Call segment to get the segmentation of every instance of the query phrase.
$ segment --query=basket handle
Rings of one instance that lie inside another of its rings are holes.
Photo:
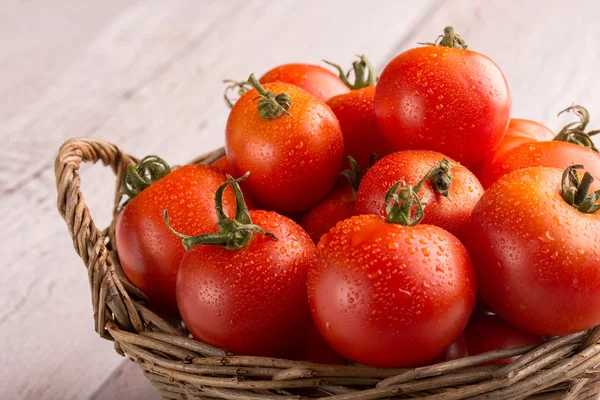
[[[94,312],[95,330],[103,337],[110,336],[104,327],[108,319],[114,320],[122,329],[139,331],[142,327],[139,316],[132,301],[115,271],[115,263],[107,246],[102,232],[95,225],[80,189],[80,177],[78,171],[83,161],[95,163],[99,160],[110,167],[118,178],[117,185],[119,185],[123,174],[128,164],[135,161],[116,146],[103,140],[90,138],[75,138],[69,140],[62,145],[55,161],[55,171],[58,197],[57,204],[59,213],[66,222],[76,252],[80,256],[87,268]],[[116,212],[121,192],[117,189],[113,214]]]

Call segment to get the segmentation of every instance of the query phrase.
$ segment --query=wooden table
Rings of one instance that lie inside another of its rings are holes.
[[[105,0],[95,3],[74,0],[30,1],[4,0],[0,6],[0,134],[2,146],[0,177],[1,252],[4,266],[0,286],[0,399],[154,399],[159,397],[136,369],[113,352],[111,342],[98,339],[93,329],[91,305],[85,271],[72,249],[65,225],[56,212],[53,161],[60,144],[72,136],[90,136],[111,140],[135,155],[158,153],[171,162],[180,163],[221,145],[228,110],[222,101],[223,78],[245,79],[251,71],[260,74],[276,64],[295,61],[318,63],[324,58],[349,66],[355,54],[366,53],[379,69],[396,54],[420,42],[434,40],[446,25],[452,24],[472,48],[486,53],[503,68],[513,92],[513,115],[539,120],[556,129],[566,122],[556,117],[557,112],[574,102],[587,106],[595,119],[600,120],[600,46],[600,4],[596,1],[439,0],[407,1],[309,1],[175,0],[163,1]],[[83,192],[99,227],[107,224],[114,181],[109,171],[98,167],[83,169]]]

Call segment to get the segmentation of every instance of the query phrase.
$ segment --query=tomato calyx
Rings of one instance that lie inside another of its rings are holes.
[[[429,178],[435,191],[440,194],[447,198],[449,197],[449,190],[451,186],[453,177],[450,172],[452,166],[450,162],[445,158],[443,158],[427,173],[415,187],[418,192],[423,184]]]
[[[581,165],[573,165],[566,168],[562,176],[562,195],[565,201],[582,213],[593,214],[600,210],[600,190],[590,193],[590,188],[595,178],[590,173],[586,171],[581,181],[576,170],[585,168]]]
[[[188,251],[197,245],[212,245],[224,247],[230,250],[238,250],[246,246],[255,232],[272,238],[278,240],[273,233],[264,231],[261,227],[252,223],[249,211],[238,183],[249,177],[249,171],[243,176],[234,180],[230,175],[227,175],[228,181],[222,184],[215,193],[215,207],[217,215],[217,220],[216,225],[220,228],[219,232],[190,236],[182,234],[174,230],[170,225],[167,211],[163,209],[163,216],[168,229],[179,238],[182,239],[183,246]],[[223,192],[230,184],[234,191],[236,202],[236,213],[234,219],[229,219],[223,210]]]
[[[455,33],[453,26],[448,26],[444,28],[444,35],[439,35],[435,42],[419,42],[418,44],[424,45],[435,46],[440,46],[458,49],[466,49],[469,47],[465,41],[459,34]]]
[[[374,67],[365,55],[356,56],[360,59],[352,63],[353,67],[347,73],[343,71],[342,67],[340,65],[324,60],[324,62],[338,70],[340,78],[345,85],[352,90],[356,90],[375,85],[378,79]],[[351,83],[348,78],[353,70],[355,78],[354,83]]]
[[[558,115],[560,115],[566,112],[573,112],[579,118],[579,122],[570,123],[563,127],[561,131],[555,137],[553,140],[567,142],[589,148],[597,152],[598,151],[591,139],[591,136],[600,133],[600,130],[597,130],[585,132],[585,130],[590,121],[589,111],[582,106],[576,104],[561,111]]]
[[[445,157],[430,169],[415,186],[407,185],[401,180],[397,182],[390,188],[386,194],[385,201],[386,218],[387,222],[408,226],[414,226],[421,222],[424,217],[424,207],[429,203],[427,198],[420,199],[418,194],[424,184],[429,178],[435,191],[446,197],[450,196],[448,191],[451,186],[452,180],[452,176],[450,172],[452,165]]]
[[[258,96],[254,100],[260,99],[257,106],[261,118],[266,119],[275,119],[284,114],[290,116],[289,110],[292,102],[291,98],[287,93],[283,92],[276,95],[270,91],[266,91],[262,85],[258,81],[252,73],[247,82],[258,92]]]
[[[339,174],[343,177],[347,178],[351,186],[354,198],[356,198],[356,194],[362,178],[361,170],[356,161],[352,156],[348,156],[347,158],[350,168],[344,170]]]
[[[228,84],[225,89],[224,95],[224,99],[229,108],[232,108],[236,101],[251,89],[252,87],[250,83],[246,81],[225,80],[222,82]],[[237,93],[237,99],[232,97],[230,93],[234,91]]]
[[[129,164],[123,176],[122,183],[122,187],[123,193],[132,198],[152,184],[170,173],[171,169],[168,163],[158,156],[152,155],[148,155],[141,160],[136,164]]]
[[[427,202],[420,199],[414,187],[407,185],[402,180],[395,183],[388,191],[385,198],[386,222],[406,226],[414,226],[419,224],[424,217],[424,206]]]

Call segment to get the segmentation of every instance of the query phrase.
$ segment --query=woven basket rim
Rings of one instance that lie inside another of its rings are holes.
[[[126,279],[120,267],[118,255],[114,247],[115,219],[122,206],[121,179],[126,167],[137,160],[109,142],[92,138],[73,138],[62,144],[55,162],[59,213],[66,222],[76,252],[82,259],[88,271],[96,331],[101,337],[114,341],[116,351],[137,363],[165,399],[205,398],[238,399],[278,399],[327,397],[339,400],[357,400],[418,397],[443,400],[472,398],[479,399],[555,399],[559,398],[578,399],[598,398],[600,391],[600,343],[600,327],[566,336],[554,338],[544,343],[488,353],[417,368],[379,368],[356,365],[340,366],[262,357],[238,356],[187,337],[183,332],[145,306],[146,296]],[[117,178],[113,208],[113,222],[102,232],[95,226],[80,189],[79,168],[83,162],[98,162],[111,167]],[[209,164],[225,154],[221,148],[198,157],[191,162]],[[522,356],[508,365],[479,365],[487,362],[517,355]]]

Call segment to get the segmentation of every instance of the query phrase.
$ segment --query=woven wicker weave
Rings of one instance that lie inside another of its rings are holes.
[[[349,366],[325,365],[287,360],[233,355],[226,351],[196,341],[145,307],[145,296],[127,281],[120,268],[118,255],[114,246],[114,221],[108,229],[101,231],[94,224],[80,189],[79,168],[82,162],[101,162],[111,167],[118,179],[113,211],[116,216],[122,198],[119,183],[126,166],[136,160],[108,142],[89,138],[76,138],[68,141],[61,147],[55,163],[59,212],[66,222],[76,251],[82,259],[88,271],[96,331],[105,339],[113,340],[118,353],[127,356],[141,368],[145,375],[166,399],[291,399],[326,398],[341,400],[359,400],[393,398],[421,398],[441,400],[464,399],[600,399],[600,328],[550,340],[544,344],[488,353],[416,369],[384,369],[353,365]],[[483,362],[523,354],[517,361],[507,365],[478,366]],[[194,163],[209,163],[224,154],[222,148],[198,158]]]

